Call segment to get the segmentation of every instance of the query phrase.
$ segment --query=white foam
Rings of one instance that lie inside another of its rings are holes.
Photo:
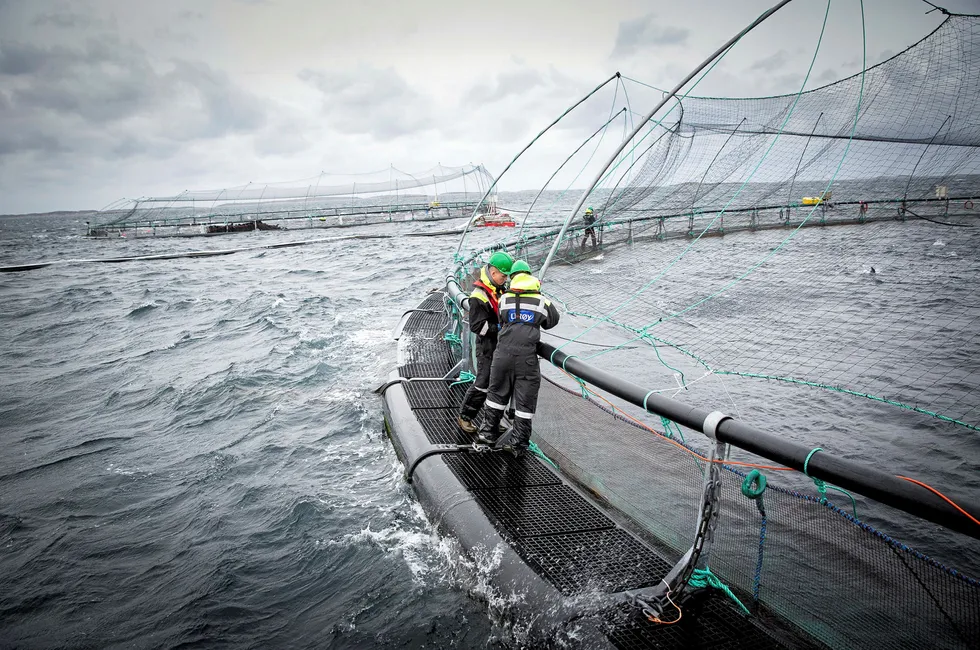
[[[366,345],[383,345],[388,346],[391,341],[391,331],[382,329],[371,329],[367,330],[357,330],[351,333],[350,338],[351,341],[361,346]]]

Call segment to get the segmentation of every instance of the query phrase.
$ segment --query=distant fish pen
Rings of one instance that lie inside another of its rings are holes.
[[[213,190],[185,191],[175,195],[120,200],[102,211],[94,223],[87,223],[86,235],[90,237],[188,237],[258,231],[348,227],[404,221],[435,221],[470,217],[477,209],[493,178],[482,165],[440,166],[418,173],[401,172],[393,167],[383,171],[354,175],[325,174],[298,181],[274,183],[249,183],[243,186]],[[488,198],[487,213],[494,214],[495,195]]]

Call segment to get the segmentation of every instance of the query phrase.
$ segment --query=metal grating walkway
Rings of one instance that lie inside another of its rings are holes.
[[[461,406],[466,390],[466,385],[450,386],[449,382],[427,382],[407,382],[403,384],[409,404],[414,411],[429,409],[443,409],[447,408],[457,409]],[[398,370],[403,372],[404,366]]]
[[[474,454],[447,454],[426,462],[445,462],[464,487],[469,490],[500,533],[528,565],[563,594],[614,593],[656,585],[669,571],[672,565],[617,524],[568,485],[542,461],[529,454],[516,459],[502,452]],[[627,606],[605,612],[609,625],[606,637],[619,649],[712,647],[717,648],[751,647],[757,649],[784,647],[757,624],[742,615],[725,597],[711,597],[698,604],[695,612],[686,608],[683,624],[667,626],[651,623]],[[458,354],[443,337],[447,320],[442,293],[429,294],[419,309],[439,310],[439,314],[417,311],[408,318],[402,334],[411,338],[403,349],[407,362],[398,369],[402,377],[443,377],[457,361]],[[473,439],[459,429],[455,419],[468,385],[426,381],[404,383],[407,399],[430,444],[469,444]]]
[[[473,441],[470,436],[464,433],[457,425],[457,409],[434,408],[417,410],[415,414],[431,444],[468,444]]]

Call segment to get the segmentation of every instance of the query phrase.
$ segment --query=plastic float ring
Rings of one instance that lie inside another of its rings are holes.
[[[972,210],[974,207],[974,203],[972,200],[968,200],[964,202],[964,208],[967,209]]]
[[[708,414],[705,418],[702,426],[704,434],[713,440],[717,441],[717,426],[723,421],[727,419],[731,419],[729,416],[719,411],[715,411]]]

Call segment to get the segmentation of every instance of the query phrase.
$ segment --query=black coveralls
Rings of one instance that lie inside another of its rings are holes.
[[[540,373],[536,348],[540,338],[540,328],[549,329],[558,323],[559,313],[551,303],[537,292],[520,293],[512,289],[501,295],[499,310],[501,329],[491,369],[489,391],[486,401],[487,410],[480,434],[485,440],[494,440],[497,436],[496,431],[512,395],[515,402],[514,429],[496,443],[500,447],[506,446],[518,451],[527,449],[531,435],[532,419],[536,406],[540,383]]]
[[[474,288],[469,299],[469,328],[476,336],[475,352],[476,356],[475,381],[469,387],[464,397],[460,413],[461,417],[471,421],[475,420],[486,400],[490,379],[491,364],[496,347],[499,328],[497,310],[497,304],[502,288],[497,288],[493,283],[485,266],[480,272],[480,276],[474,283]]]
[[[586,214],[584,217],[584,222],[589,227],[585,229],[584,236],[580,247],[584,250],[590,236],[592,240],[592,250],[596,249],[597,245],[597,241],[595,229],[593,226],[596,220],[593,214]]]

